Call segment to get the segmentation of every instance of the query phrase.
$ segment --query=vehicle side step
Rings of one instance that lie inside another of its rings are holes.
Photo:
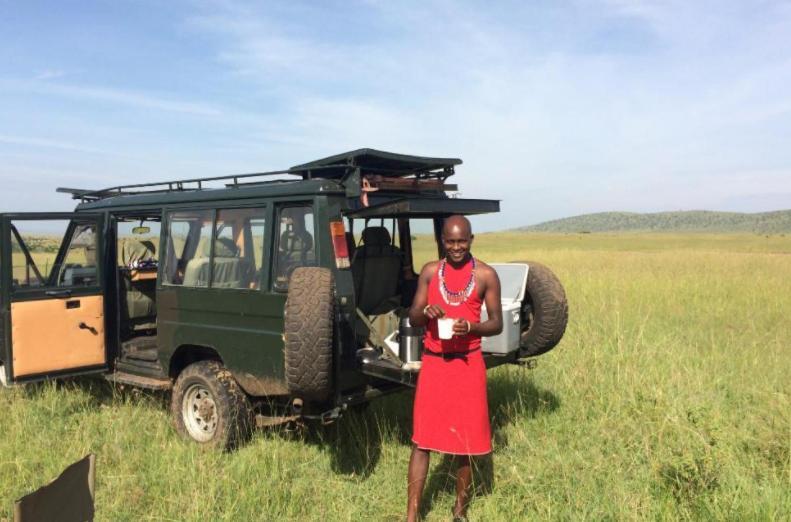
[[[405,370],[391,361],[381,358],[368,361],[361,362],[362,373],[366,375],[383,379],[412,387],[416,387],[418,372],[414,371]]]
[[[168,390],[172,388],[172,381],[169,379],[165,379],[148,377],[122,372],[114,372],[114,373],[106,375],[106,379],[109,381],[121,384],[126,384],[148,389],[157,390]]]
[[[298,421],[301,417],[300,415],[272,416],[268,416],[261,414],[257,414],[255,417],[255,423],[257,428],[276,427],[291,422]]]
[[[158,348],[156,335],[151,336],[142,336],[131,339],[122,343],[121,350],[123,359],[150,362],[158,362]]]

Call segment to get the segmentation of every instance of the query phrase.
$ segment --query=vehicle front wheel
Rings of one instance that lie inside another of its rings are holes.
[[[171,411],[177,432],[184,437],[208,446],[226,449],[234,448],[250,435],[252,424],[252,412],[248,398],[229,371],[217,361],[206,360],[194,363],[185,368],[177,379],[172,392]]]

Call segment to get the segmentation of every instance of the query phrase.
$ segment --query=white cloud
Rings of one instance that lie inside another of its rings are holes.
[[[66,151],[80,152],[92,154],[106,154],[106,152],[99,149],[84,146],[67,142],[29,137],[18,136],[0,135],[0,143],[11,145],[16,145],[28,147],[35,147],[59,149]]]
[[[222,110],[209,104],[187,102],[131,90],[93,86],[64,84],[45,81],[24,81],[7,79],[0,81],[0,88],[7,90],[16,90],[48,96],[58,96],[83,99],[90,101],[105,102],[140,108],[146,108],[160,111],[180,113],[201,116],[222,116]]]
[[[42,70],[34,75],[34,79],[41,81],[53,79],[63,77],[65,74],[65,72],[61,70],[55,70],[50,69],[46,70]]]
[[[506,17],[464,2],[366,3],[356,24],[375,23],[391,32],[370,42],[322,40],[315,31],[297,32],[265,9],[235,8],[201,15],[194,26],[219,38],[218,59],[237,73],[256,79],[265,90],[275,79],[287,114],[283,131],[289,145],[311,157],[366,145],[424,154],[461,155],[467,164],[460,169],[465,196],[480,195],[531,202],[537,189],[556,204],[538,202],[536,216],[550,212],[574,213],[574,209],[607,210],[639,205],[653,209],[679,204],[678,187],[686,187],[684,202],[696,208],[695,201],[715,205],[743,187],[738,176],[768,184],[772,179],[756,173],[768,166],[755,147],[739,146],[740,135],[755,127],[782,126],[791,102],[786,88],[791,78],[788,52],[770,51],[791,20],[787,12],[767,5],[766,14],[754,15],[747,6],[628,1],[580,2],[548,13],[516,3]],[[519,215],[527,207],[507,201],[504,217],[515,224],[538,220]],[[544,18],[556,23],[557,39],[544,33]],[[588,45],[594,38],[608,38],[608,52]],[[788,162],[791,158],[781,153],[774,161]],[[740,29],[738,40],[730,33]]]

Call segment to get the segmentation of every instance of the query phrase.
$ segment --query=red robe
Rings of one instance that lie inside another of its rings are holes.
[[[466,455],[478,455],[490,453],[492,449],[486,385],[486,368],[480,348],[481,336],[470,335],[456,336],[448,340],[439,339],[437,320],[430,320],[427,326],[421,368],[416,389],[413,416],[413,442],[420,448],[444,453]],[[428,288],[428,305],[440,305],[446,311],[446,317],[462,318],[475,323],[479,323],[482,303],[476,284],[466,301],[455,307],[445,302],[439,288],[440,275],[438,270],[430,281]],[[471,260],[459,269],[455,269],[447,262],[445,269],[446,288],[455,292],[464,290],[470,278],[472,264]]]

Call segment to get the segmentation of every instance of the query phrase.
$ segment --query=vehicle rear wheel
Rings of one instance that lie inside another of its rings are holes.
[[[334,306],[333,294],[334,280],[331,270],[318,267],[301,267],[294,270],[289,282],[288,296],[285,307],[285,361],[286,379],[289,391],[295,396],[307,399],[324,400],[330,395],[332,380],[332,361]]]
[[[176,381],[172,392],[171,409],[176,429],[182,436],[208,446],[230,449],[236,446],[250,435],[252,424],[252,412],[248,398],[229,371],[217,361],[206,360],[193,363],[183,370]]]
[[[524,357],[541,355],[553,349],[560,341],[565,331],[568,319],[568,304],[564,290],[559,280],[549,268],[539,263],[528,261],[524,261],[529,267],[526,293],[522,309],[522,318],[523,328],[520,338],[520,355]]]

